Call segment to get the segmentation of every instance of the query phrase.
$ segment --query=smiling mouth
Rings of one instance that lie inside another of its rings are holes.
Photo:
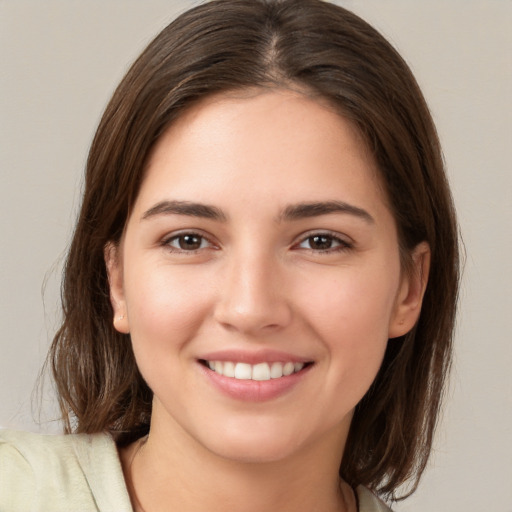
[[[227,361],[214,361],[200,360],[200,363],[207,367],[214,372],[225,377],[241,380],[267,381],[273,379],[283,378],[299,372],[305,368],[312,365],[312,362],[301,363],[299,362],[274,362],[270,363],[264,362],[252,365],[247,363]]]

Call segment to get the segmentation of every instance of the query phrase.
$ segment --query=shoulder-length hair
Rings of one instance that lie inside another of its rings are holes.
[[[410,252],[419,242],[427,241],[431,250],[431,268],[421,314],[415,328],[406,335],[389,341],[383,364],[370,389],[356,408],[339,474],[353,486],[363,484],[377,492],[393,496],[398,486],[408,481],[414,491],[429,456],[446,377],[449,370],[458,284],[458,236],[453,204],[445,175],[438,137],[426,103],[409,68],[392,46],[375,30],[350,11],[320,0],[214,0],[187,11],[163,30],[134,63],[115,92],[98,127],[88,158],[83,202],[66,263],[62,288],[63,322],[54,339],[49,356],[67,432],[110,432],[118,443],[125,443],[149,430],[152,393],[138,372],[129,337],[114,330],[104,255],[105,244],[118,243],[142,181],[148,155],[157,140],[183,111],[210,94],[245,88],[296,87],[328,101],[358,129],[377,164],[397,226],[403,267],[407,270]]]

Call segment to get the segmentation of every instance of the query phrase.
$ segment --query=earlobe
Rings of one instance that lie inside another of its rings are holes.
[[[113,322],[114,327],[118,332],[126,334],[130,332],[126,309],[124,294],[122,263],[119,252],[119,246],[110,241],[104,248],[104,256],[106,267],[110,291],[110,299],[112,307],[114,313]]]
[[[427,285],[430,266],[431,251],[427,242],[422,242],[413,249],[411,257],[412,261],[412,268],[408,271],[404,273],[395,304],[395,309],[390,322],[388,337],[393,338],[404,335],[412,329],[417,321],[420,315],[423,298]]]

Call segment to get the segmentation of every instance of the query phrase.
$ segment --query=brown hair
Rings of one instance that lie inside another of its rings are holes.
[[[457,226],[437,135],[423,96],[406,63],[379,33],[351,12],[321,0],[215,0],[187,11],[162,31],[135,62],[115,92],[101,120],[89,154],[83,202],[66,265],[62,289],[64,320],[49,354],[67,432],[110,432],[120,444],[149,431],[152,393],[138,372],[128,336],[115,331],[103,250],[108,242],[118,243],[140,186],[148,153],[165,130],[184,110],[207,95],[240,88],[296,86],[327,100],[358,127],[378,165],[397,224],[404,267],[411,251],[420,241],[427,241],[431,249],[431,270],[419,321],[411,333],[389,342],[382,367],[369,391],[356,408],[339,474],[353,486],[360,484],[393,497],[398,486],[409,480],[414,491],[428,458],[450,360],[458,284]]]

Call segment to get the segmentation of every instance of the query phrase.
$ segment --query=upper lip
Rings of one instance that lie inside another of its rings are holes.
[[[282,362],[305,363],[312,362],[312,358],[303,357],[286,352],[268,349],[253,351],[234,349],[225,349],[203,354],[197,359],[208,361],[226,361],[247,363],[253,365],[265,362],[271,363],[276,362]]]

